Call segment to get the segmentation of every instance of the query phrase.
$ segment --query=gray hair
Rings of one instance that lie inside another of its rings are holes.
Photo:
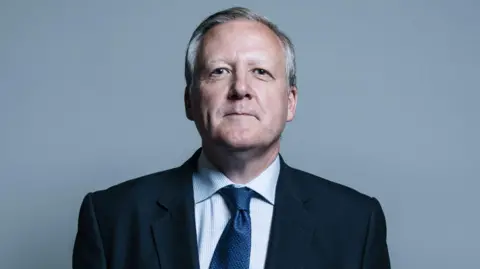
[[[185,78],[188,90],[190,91],[195,83],[196,76],[195,72],[199,70],[196,69],[196,62],[199,48],[203,39],[207,32],[215,26],[235,20],[246,20],[259,22],[263,24],[273,31],[280,40],[283,46],[285,57],[287,81],[290,86],[296,86],[296,67],[294,46],[289,37],[284,33],[273,23],[263,16],[243,7],[233,7],[215,13],[208,17],[200,23],[193,33],[187,47],[185,58]]]

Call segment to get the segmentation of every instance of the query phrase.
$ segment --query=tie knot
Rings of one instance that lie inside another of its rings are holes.
[[[228,186],[218,191],[223,198],[232,214],[236,214],[234,213],[238,210],[250,211],[249,210],[250,201],[254,193],[252,190],[246,187],[237,188],[232,186]]]

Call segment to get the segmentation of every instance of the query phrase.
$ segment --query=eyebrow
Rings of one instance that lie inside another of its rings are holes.
[[[226,63],[230,62],[230,60],[226,58],[222,57],[216,57],[211,59],[210,59],[204,63],[209,64],[222,63]]]
[[[268,60],[264,59],[256,59],[254,60],[248,60],[247,63],[249,66],[254,65],[260,65],[258,64],[262,65],[266,64],[269,65],[270,63],[270,65],[274,62],[270,62],[269,64]]]
[[[248,66],[257,65],[262,65],[269,64],[269,63],[267,59],[265,59],[265,57],[260,58],[262,59],[249,59],[246,61]],[[216,58],[218,59],[213,59],[206,62],[205,65],[211,65],[220,63],[231,64],[232,61],[224,58]],[[272,61],[270,64],[275,64],[276,62],[277,61]]]

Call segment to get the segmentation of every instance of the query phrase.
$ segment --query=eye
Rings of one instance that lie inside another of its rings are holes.
[[[275,80],[275,78],[270,72],[265,69],[261,68],[257,68],[253,69],[253,72],[257,78],[265,81]]]
[[[210,76],[219,76],[225,74],[229,72],[229,70],[225,68],[215,68],[210,74]]]
[[[269,75],[270,77],[270,73],[267,70],[260,68],[256,68],[252,71],[256,74],[262,76]]]

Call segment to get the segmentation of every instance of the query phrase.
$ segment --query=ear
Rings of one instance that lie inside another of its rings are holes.
[[[296,86],[291,86],[288,93],[288,103],[287,110],[288,108],[287,117],[287,122],[289,122],[293,120],[296,112],[297,98],[298,91]]]
[[[190,92],[187,85],[187,87],[185,87],[184,95],[184,99],[185,111],[187,119],[193,121],[193,113],[192,109]]]

